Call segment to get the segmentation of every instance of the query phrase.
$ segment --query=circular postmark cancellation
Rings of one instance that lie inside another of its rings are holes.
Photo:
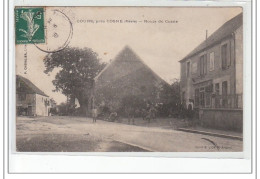
[[[67,47],[70,42],[71,39],[73,34],[73,28],[72,23],[66,14],[61,11],[56,9],[52,10],[48,8],[44,10],[45,20],[44,30],[45,34],[45,43],[34,43],[35,46],[40,50],[47,53],[52,53],[60,51],[66,47]]]
[[[68,46],[72,37],[73,33],[73,28],[72,23],[68,17],[65,13],[59,10],[55,9],[39,7],[31,8],[25,8],[15,8],[15,40],[16,44],[34,44],[38,49],[47,53],[52,53],[57,52],[63,49]]]

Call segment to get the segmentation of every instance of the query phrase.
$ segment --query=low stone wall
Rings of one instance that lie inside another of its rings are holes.
[[[241,132],[243,131],[243,110],[241,109],[212,109],[202,108],[204,109],[199,109],[199,118],[200,124],[204,127],[219,129],[225,130],[229,130]]]

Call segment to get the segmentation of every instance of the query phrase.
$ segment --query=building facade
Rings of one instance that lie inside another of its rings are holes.
[[[194,108],[198,107],[207,108],[242,108],[243,78],[243,41],[242,34],[243,30],[242,21],[242,13],[226,23],[221,27],[191,53],[186,57],[180,61],[181,65],[181,79],[180,83],[181,89],[181,96],[183,103],[187,104],[191,102],[194,106]]]
[[[204,112],[208,109],[243,109],[243,14],[241,13],[224,24],[216,31],[190,53],[180,61],[181,71],[180,89],[182,102],[186,105],[192,104],[193,108],[201,109],[205,109]]]
[[[16,75],[16,112],[19,117],[19,115],[28,116],[47,116],[49,115],[50,105],[50,100],[48,95],[47,95],[36,86],[29,80],[19,75]]]

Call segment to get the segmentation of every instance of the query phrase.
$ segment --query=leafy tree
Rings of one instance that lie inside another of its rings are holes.
[[[97,53],[92,50],[93,49],[87,48],[82,48],[84,49],[68,47],[61,51],[47,55],[44,59],[44,63],[46,68],[44,72],[48,74],[55,69],[59,70],[56,75],[54,80],[52,81],[55,87],[56,92],[60,91],[65,95],[71,98],[77,98],[79,102],[82,113],[88,106],[88,102],[91,92],[93,85],[94,79],[106,65],[105,63],[101,63]]]
[[[68,115],[68,109],[67,111],[68,107],[68,104],[64,103],[60,103],[62,104],[57,105],[58,113],[57,111],[58,115],[64,116],[62,115]]]
[[[170,115],[174,113],[179,113],[180,101],[180,83],[178,79],[174,79],[172,83],[170,85],[166,84],[163,85],[160,92],[160,98],[162,102],[159,106],[159,112],[161,116],[166,116]]]

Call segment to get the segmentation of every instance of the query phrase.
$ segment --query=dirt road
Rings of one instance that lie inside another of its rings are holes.
[[[16,134],[17,140],[16,144],[17,151],[59,152],[154,152],[190,152],[235,151],[242,151],[243,142],[242,141],[204,135],[200,134],[195,134],[178,131],[171,129],[167,129],[160,127],[156,127],[153,124],[144,126],[129,125],[118,123],[97,120],[97,123],[92,123],[92,118],[74,117],[52,116],[54,117],[39,117],[35,118],[19,117],[17,119],[17,129]]]

